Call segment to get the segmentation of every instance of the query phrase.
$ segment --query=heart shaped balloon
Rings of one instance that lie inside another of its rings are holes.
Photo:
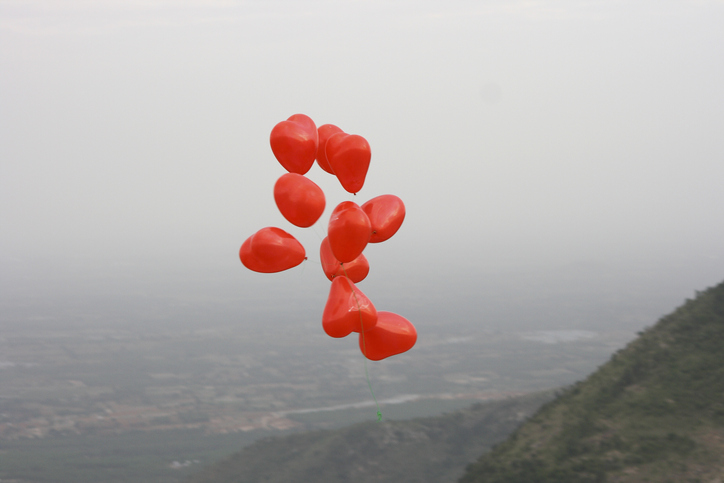
[[[413,347],[417,339],[417,333],[415,328],[408,320],[401,316],[394,313],[383,311],[379,311],[377,315],[377,323],[373,328],[360,334],[359,341],[360,349],[367,358],[374,361],[378,361],[407,351]]]
[[[293,173],[286,173],[277,180],[274,187],[274,199],[282,215],[291,223],[299,227],[311,227],[321,216],[325,207],[325,197],[321,188],[311,180],[299,174]]]
[[[348,277],[352,282],[357,283],[363,280],[368,275],[370,267],[368,261],[363,253],[352,261],[343,264],[335,258],[330,245],[328,237],[325,237],[320,246],[320,257],[323,271],[331,282],[335,277],[344,276]]]
[[[346,191],[355,194],[363,187],[371,158],[371,152],[370,147],[366,139],[361,136],[352,134],[348,134],[341,132],[330,136],[326,141],[325,150],[328,161],[333,171]]]
[[[327,302],[325,306],[322,318],[323,329],[327,335],[337,338],[345,337],[353,331],[357,332],[368,331],[375,326],[377,319],[377,312],[371,301],[345,276],[335,277],[332,282]]]
[[[325,171],[331,174],[335,174],[331,167],[327,158],[326,151],[326,143],[329,137],[335,134],[343,132],[339,127],[331,124],[324,124],[317,129],[318,133],[318,149],[316,159],[319,166]]]
[[[271,132],[270,139],[271,148],[276,158],[285,169],[291,173],[304,174],[309,171],[314,162],[317,153],[318,143],[318,136],[316,127],[311,118],[302,114],[295,114],[288,119],[275,125]]]
[[[361,254],[369,241],[371,234],[371,225],[369,219],[363,210],[356,203],[349,201],[345,201],[336,206],[331,215],[328,227],[328,237],[331,249],[336,259],[343,263],[351,262]]]
[[[279,272],[299,265],[305,258],[305,249],[293,236],[281,229],[274,227],[267,227],[260,230],[246,240],[242,245],[239,252],[240,259],[244,266],[253,271],[264,273],[270,273]]]
[[[401,199],[394,195],[388,194],[372,198],[361,206],[362,210],[367,214],[371,224],[372,234],[371,233],[370,243],[378,243],[387,240],[397,232],[404,220],[405,214],[405,206]]]
[[[308,116],[304,114],[294,114],[287,119],[288,121],[295,122],[303,126],[311,133],[317,129],[316,125],[312,119]]]

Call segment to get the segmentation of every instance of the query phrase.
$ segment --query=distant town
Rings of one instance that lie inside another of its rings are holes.
[[[364,360],[355,345],[330,339],[323,355],[316,339],[306,344],[292,332],[275,340],[275,350],[263,350],[250,344],[243,332],[227,329],[138,334],[128,329],[88,328],[80,333],[57,329],[5,333],[0,338],[0,439],[43,438],[50,435],[116,433],[133,430],[199,429],[212,434],[261,430],[282,431],[305,426],[305,415],[351,408],[364,408],[374,404],[364,376]],[[626,333],[601,334],[584,331],[458,334],[443,338],[424,338],[414,350],[381,363],[368,363],[371,382],[382,405],[421,400],[454,401],[485,400],[563,385],[584,377],[625,341]]]

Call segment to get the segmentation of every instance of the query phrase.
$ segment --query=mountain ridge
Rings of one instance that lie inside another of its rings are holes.
[[[538,393],[476,404],[469,408],[438,416],[399,421],[370,421],[334,430],[320,430],[261,440],[189,477],[184,483],[309,482],[370,481],[396,483],[409,483],[423,481],[456,482],[464,472],[466,465],[481,452],[489,450],[493,444],[501,441],[542,404],[553,397],[552,390]]]
[[[586,379],[569,387],[557,398],[544,406],[505,441],[470,465],[460,483],[575,482],[627,482],[631,481],[720,482],[724,479],[724,282],[702,292],[647,329]]]

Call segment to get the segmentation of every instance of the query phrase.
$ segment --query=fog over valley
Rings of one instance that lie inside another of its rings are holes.
[[[700,291],[724,281],[724,2],[474,1],[428,2],[226,1],[0,0],[0,478],[51,482],[23,458],[35,450],[43,464],[66,460],[67,481],[131,481],[171,482],[262,437],[376,419],[375,397],[386,421],[433,415],[487,401],[559,387],[585,378],[646,328]],[[378,362],[364,361],[356,335],[336,340],[324,334],[321,321],[330,286],[320,264],[320,248],[334,206],[343,201],[362,203],[385,193],[401,197],[407,211],[403,225],[391,239],[365,248],[371,273],[357,285],[379,310],[400,314],[415,325],[419,337],[412,350]],[[364,186],[354,196],[316,163],[306,175],[326,193],[325,214],[310,228],[293,227],[274,204],[273,185],[285,171],[270,149],[271,128],[295,113],[307,114],[318,126],[330,123],[369,141],[372,157]],[[240,263],[239,246],[258,230],[271,225],[290,232],[305,247],[307,260],[289,270],[272,274],[253,273]],[[109,473],[82,473],[87,448],[110,454],[137,451]]]

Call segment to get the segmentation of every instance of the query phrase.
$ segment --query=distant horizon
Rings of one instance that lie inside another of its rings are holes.
[[[379,310],[390,310],[404,315],[426,332],[443,333],[453,323],[459,329],[530,331],[543,330],[597,330],[601,327],[613,327],[634,332],[653,323],[697,293],[724,281],[724,270],[700,260],[690,265],[672,262],[667,266],[648,263],[571,263],[558,266],[488,270],[434,272],[421,270],[415,275],[404,274],[390,268],[387,274],[371,271],[370,280],[359,282],[359,287],[373,300]],[[296,320],[309,320],[320,331],[322,313],[330,284],[317,266],[307,260],[303,266],[278,274],[249,273],[237,260],[228,267],[179,267],[172,271],[159,271],[151,267],[98,268],[92,271],[80,268],[70,273],[45,264],[21,273],[4,272],[0,299],[4,312],[0,325],[35,324],[39,327],[74,319],[74,313],[95,314],[96,324],[107,325],[103,313],[113,314],[113,319],[137,328],[147,306],[167,310],[158,323],[173,326],[175,318],[184,326],[238,323],[252,330],[265,321],[292,317],[285,325]],[[73,326],[82,327],[83,323],[75,322]],[[206,310],[211,318],[202,316]]]

